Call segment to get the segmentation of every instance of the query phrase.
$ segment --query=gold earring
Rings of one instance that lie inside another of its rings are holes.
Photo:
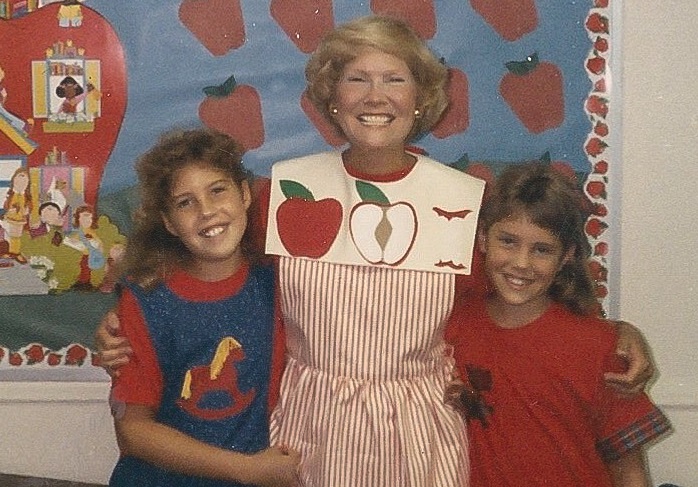
[[[332,115],[336,115],[338,114],[338,110],[336,106],[331,106],[330,108],[330,112]]]
[[[416,119],[422,118],[421,117],[422,115],[419,109],[415,109],[414,111],[414,115]]]

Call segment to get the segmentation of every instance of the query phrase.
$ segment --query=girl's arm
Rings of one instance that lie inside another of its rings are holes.
[[[644,452],[643,448],[637,448],[622,456],[618,461],[610,463],[608,467],[611,474],[614,487],[650,487],[650,481],[648,477],[645,463]]]
[[[155,412],[151,407],[130,404],[125,406],[123,415],[114,419],[117,439],[122,454],[139,458],[167,470],[189,475],[262,486],[281,486],[292,485],[296,480],[296,471],[299,461],[299,455],[280,447],[272,447],[255,454],[245,454],[220,448],[201,442],[155,420]]]

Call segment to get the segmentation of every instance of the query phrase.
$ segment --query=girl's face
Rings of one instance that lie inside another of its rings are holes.
[[[515,316],[520,325],[525,324],[537,318],[546,310],[550,302],[548,291],[561,267],[572,257],[573,249],[564,252],[561,242],[553,233],[534,224],[525,215],[515,215],[492,225],[485,235],[479,234],[479,249],[485,253],[485,267],[488,278],[495,288],[496,294],[490,309],[496,317]]]
[[[417,94],[417,84],[406,63],[397,57],[369,47],[355,59],[346,65],[336,88],[334,104],[337,108],[336,121],[351,144],[360,148],[372,149],[381,148],[402,148],[414,125]]]
[[[79,227],[83,229],[90,229],[93,223],[93,214],[88,211],[84,211],[79,214],[78,219]]]
[[[25,172],[19,172],[14,176],[13,181],[13,188],[15,192],[19,193],[23,193],[27,188],[29,184],[29,175]]]
[[[167,211],[163,213],[163,220],[168,231],[180,239],[190,252],[193,263],[192,273],[205,280],[218,280],[227,276],[242,262],[243,256],[240,244],[247,225],[247,213],[251,200],[249,185],[245,182],[238,186],[229,175],[202,162],[197,161],[175,172]]]

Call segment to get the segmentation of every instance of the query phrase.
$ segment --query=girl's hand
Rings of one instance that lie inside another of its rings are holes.
[[[622,394],[633,395],[642,392],[654,374],[654,366],[649,346],[641,333],[636,327],[629,323],[621,321],[614,322],[618,333],[618,341],[616,353],[628,363],[628,370],[624,373],[606,373],[604,376],[607,384]]]
[[[95,333],[95,340],[101,365],[111,377],[117,377],[119,374],[118,368],[129,362],[132,351],[130,344],[126,338],[119,336],[120,327],[119,318],[114,310],[110,310],[102,319]]]
[[[249,483],[262,487],[288,487],[300,485],[299,471],[300,457],[299,453],[282,446],[274,446],[255,454],[251,456],[251,463],[254,467],[249,471]]]

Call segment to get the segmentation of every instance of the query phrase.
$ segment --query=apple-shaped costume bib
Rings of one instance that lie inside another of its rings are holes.
[[[484,189],[483,181],[448,167],[424,156],[417,156],[417,163],[407,175],[397,181],[381,182],[358,179],[346,172],[340,152],[329,152],[281,162],[272,167],[272,184],[266,250],[270,254],[317,259],[321,261],[352,265],[383,266],[394,268],[462,274],[470,274],[478,214]]]

